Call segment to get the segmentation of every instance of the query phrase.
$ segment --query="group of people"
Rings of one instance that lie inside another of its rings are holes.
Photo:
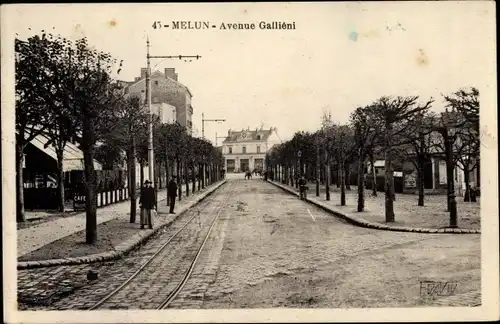
[[[146,180],[143,187],[141,191],[139,203],[140,207],[140,223],[141,229],[144,229],[146,225],[152,230],[154,223],[154,218],[156,214],[157,208],[157,204],[156,193],[155,188],[151,187],[152,183],[150,180]],[[175,214],[174,210],[177,193],[178,188],[175,175],[169,182],[167,186],[167,197],[170,209],[170,214]]]

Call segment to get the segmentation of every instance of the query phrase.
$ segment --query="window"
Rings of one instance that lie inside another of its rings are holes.
[[[261,136],[259,135],[257,135],[257,140],[261,140]]]
[[[229,145],[228,150],[229,154],[232,154],[232,147],[230,146]]]
[[[244,145],[242,148],[242,153],[245,154],[246,154],[246,148]]]
[[[261,153],[261,151],[260,146],[257,146],[257,153]]]
[[[157,86],[158,86],[158,81],[154,81],[154,85]]]

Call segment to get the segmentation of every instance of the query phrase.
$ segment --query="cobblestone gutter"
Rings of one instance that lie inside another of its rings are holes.
[[[304,200],[336,216],[341,218],[354,225],[369,228],[388,231],[411,232],[422,233],[441,234],[481,234],[480,230],[469,229],[451,228],[440,229],[430,228],[417,228],[398,226],[390,226],[379,223],[371,222],[353,215],[349,215],[323,203],[314,199],[307,198]],[[298,192],[276,182],[268,180],[268,182],[276,186],[293,195],[299,196]]]
[[[211,194],[220,187],[228,180],[224,180],[209,187],[194,200],[188,204],[180,208],[176,214],[175,218],[169,221],[159,222],[157,227],[156,227],[151,231],[140,231],[129,239],[116,247],[114,251],[73,258],[55,259],[36,261],[30,261],[18,262],[17,267],[18,270],[36,268],[65,265],[70,265],[85,264],[106,261],[115,260],[120,258],[127,254],[137,246],[143,243],[160,230],[174,221],[178,217]]]

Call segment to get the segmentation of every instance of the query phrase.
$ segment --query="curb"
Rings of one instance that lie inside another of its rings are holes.
[[[87,264],[99,262],[115,260],[120,258],[127,254],[132,250],[143,243],[163,228],[171,224],[175,219],[189,210],[227,182],[228,181],[224,179],[210,188],[206,188],[206,191],[202,193],[194,200],[178,211],[172,221],[164,223],[150,231],[139,232],[126,241],[117,246],[114,251],[110,251],[101,253],[78,257],[55,259],[32,261],[28,261],[18,262],[17,267],[18,270],[38,268],[55,266]]]
[[[417,228],[398,226],[390,226],[379,223],[370,222],[361,218],[350,216],[335,210],[323,203],[306,198],[306,201],[338,217],[343,219],[349,223],[357,226],[379,230],[403,232],[409,232],[433,234],[481,234],[480,230],[469,229],[451,228],[438,229],[436,228]],[[273,181],[268,180],[267,182],[287,192],[296,196],[300,195],[293,190]]]

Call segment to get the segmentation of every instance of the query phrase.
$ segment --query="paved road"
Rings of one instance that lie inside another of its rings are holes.
[[[352,226],[308,204],[261,180],[231,180],[204,206],[207,219],[199,224],[200,231],[210,224],[208,220],[221,203],[225,194],[230,192],[231,196],[223,208],[218,221],[189,280],[175,301],[171,304],[171,308],[253,308],[286,307],[334,308],[339,307],[404,307],[429,305],[452,306],[464,295],[468,305],[480,304],[480,235],[438,235],[379,231]],[[45,309],[84,309],[118,285],[142,263],[170,234],[166,232],[124,260],[99,267],[100,279],[91,286],[83,279],[89,266],[79,266],[59,271],[72,274],[53,281],[54,288],[64,286],[63,278],[67,278],[66,297],[60,295]],[[141,292],[119,295],[112,308],[154,308],[155,299],[167,293],[163,283],[173,276],[172,270],[186,267],[179,262],[185,258],[178,246],[170,248],[176,261],[158,263],[155,274],[142,276],[142,287],[154,287],[153,292],[140,288]],[[23,274],[21,293],[29,296],[29,277],[39,279],[40,273],[33,272]],[[183,240],[186,247],[199,241],[195,234],[192,240]],[[50,282],[55,275],[53,270],[42,278]],[[453,287],[452,292],[448,289],[428,289],[429,285],[436,287]],[[455,298],[436,296],[439,291],[441,295],[454,294]],[[421,281],[433,281],[423,288]],[[166,277],[160,280],[161,272]]]

